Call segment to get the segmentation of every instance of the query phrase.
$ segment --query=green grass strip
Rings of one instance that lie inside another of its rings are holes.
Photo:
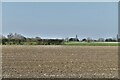
[[[64,42],[64,45],[72,45],[85,46],[120,46],[120,43],[115,42],[117,43],[107,42]]]

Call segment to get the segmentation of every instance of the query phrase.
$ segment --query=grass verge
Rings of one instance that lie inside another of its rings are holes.
[[[85,46],[120,46],[120,43],[116,42],[65,42],[64,45],[72,45]]]

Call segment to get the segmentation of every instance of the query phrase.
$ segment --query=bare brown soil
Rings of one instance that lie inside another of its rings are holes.
[[[5,46],[6,45],[2,46],[2,70],[3,78],[43,78],[43,77],[47,78],[51,77],[62,78],[69,78],[67,77],[76,78],[99,78],[117,78],[118,76],[118,47],[116,46],[60,46],[35,46],[31,45],[27,46],[7,46],[9,45]]]

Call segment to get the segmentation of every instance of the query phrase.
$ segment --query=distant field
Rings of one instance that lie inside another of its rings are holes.
[[[64,45],[72,45],[85,46],[120,46],[120,43],[116,42],[65,42]]]
[[[55,45],[8,45],[3,45],[2,48],[2,74],[3,78],[47,78],[51,77],[58,78],[69,78],[67,77],[74,78],[117,78],[118,76],[118,47],[116,46],[73,46]]]

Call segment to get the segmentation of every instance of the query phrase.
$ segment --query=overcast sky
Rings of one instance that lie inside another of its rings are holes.
[[[3,35],[7,35],[9,33],[18,33],[23,35],[27,37],[34,37],[38,36],[44,38],[58,38],[73,37],[77,34],[79,38],[89,37],[93,38],[97,38],[101,37],[105,38],[112,37],[116,37],[116,36],[118,32],[118,7],[117,2],[45,2],[47,3],[43,2],[17,2],[6,2],[2,4],[2,11],[3,17],[2,15],[3,31]]]

